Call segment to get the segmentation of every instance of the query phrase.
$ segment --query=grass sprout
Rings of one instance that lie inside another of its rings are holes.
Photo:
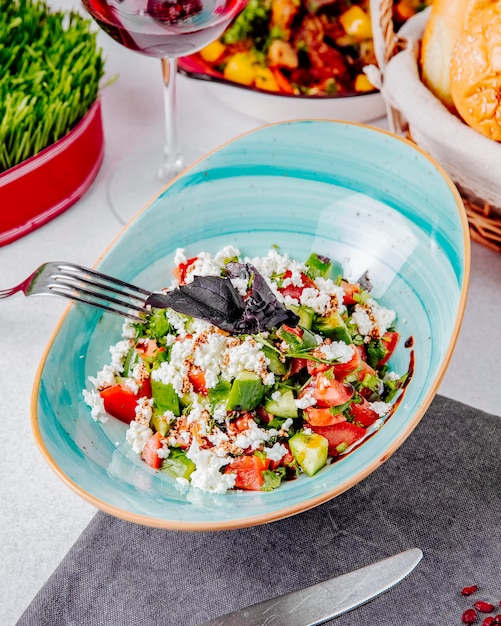
[[[101,50],[96,43],[97,33],[92,31],[91,21],[74,12],[51,11],[44,0],[0,0],[0,115],[0,173],[15,166],[49,146],[67,134],[84,116],[98,96],[100,81],[104,73],[104,61]]]

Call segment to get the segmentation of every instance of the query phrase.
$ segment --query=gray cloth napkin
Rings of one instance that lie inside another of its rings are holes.
[[[362,482],[330,502],[296,516],[254,528],[207,533],[167,531],[136,525],[98,512],[18,622],[18,626],[112,626],[159,625],[194,626],[222,614],[335,576],[412,547],[422,548],[425,557],[409,577],[377,599],[328,623],[338,626],[382,625],[387,626],[432,626],[461,624],[461,613],[477,599],[491,600],[500,614],[501,586],[501,419],[438,395],[414,432],[391,458]],[[462,587],[476,583],[481,590],[468,598],[461,595]]]

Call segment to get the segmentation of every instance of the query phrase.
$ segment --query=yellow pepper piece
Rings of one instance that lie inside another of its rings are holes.
[[[354,87],[356,92],[364,92],[373,91],[375,88],[370,82],[368,78],[365,74],[358,74],[355,79]]]
[[[256,73],[255,82],[255,86],[261,89],[274,92],[279,91],[279,88],[272,72],[269,68],[265,67],[258,67]]]
[[[219,59],[225,51],[226,47],[223,43],[218,40],[216,40],[201,50],[199,53],[203,60],[209,63],[213,63]]]
[[[230,57],[224,69],[224,77],[229,80],[237,83],[249,86],[253,85],[257,74],[258,64],[254,56],[247,52],[238,52]]]
[[[355,39],[360,41],[372,37],[372,30],[370,17],[359,5],[353,5],[338,18],[346,33]]]

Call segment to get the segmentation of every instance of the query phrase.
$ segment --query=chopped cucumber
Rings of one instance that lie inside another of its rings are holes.
[[[226,404],[227,410],[238,410],[245,411],[255,409],[260,403],[264,394],[264,386],[261,379],[256,373],[248,371],[243,371],[234,379]]]
[[[315,312],[314,309],[306,305],[295,305],[291,304],[286,307],[298,315],[299,319],[299,326],[305,329],[311,330],[315,316]]]
[[[303,431],[298,431],[289,441],[289,446],[294,457],[301,468],[308,476],[312,476],[322,468],[326,464],[328,456],[328,440],[324,437],[316,433],[306,433]]]
[[[332,262],[330,258],[324,256],[320,256],[313,251],[308,258],[305,263],[308,269],[308,275],[313,279],[317,277],[329,278],[331,271],[332,266]]]
[[[279,353],[275,350],[265,345],[263,345],[262,349],[265,355],[268,360],[268,369],[276,375],[281,376],[285,375],[289,370],[289,366],[287,362],[281,360]]]
[[[298,409],[295,402],[293,391],[289,388],[284,390],[279,390],[280,394],[280,398],[277,399],[269,398],[265,401],[264,406],[265,410],[273,415],[280,417],[293,419],[298,417]]]
[[[352,338],[345,323],[340,314],[336,312],[332,312],[327,316],[320,316],[316,318],[313,327],[314,330],[334,340],[342,341],[348,344],[352,344]]]
[[[174,478],[182,478],[189,479],[192,472],[196,469],[196,465],[187,457],[185,452],[178,448],[173,448],[166,459],[163,460],[161,469]]]

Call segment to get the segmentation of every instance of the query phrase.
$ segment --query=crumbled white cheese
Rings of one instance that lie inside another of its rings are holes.
[[[355,349],[353,345],[345,343],[341,341],[334,341],[329,344],[324,344],[318,348],[315,353],[316,354],[320,353],[324,359],[331,361],[336,361],[340,363],[348,363],[353,357]]]
[[[380,305],[370,297],[364,304],[357,304],[352,315],[352,320],[357,326],[360,333],[368,340],[371,338],[379,338],[383,336],[387,330],[393,323],[396,317],[395,311],[386,308]]]
[[[141,454],[147,442],[153,435],[153,431],[149,427],[132,420],[126,434],[126,440],[132,448],[137,454]]]
[[[298,409],[305,409],[316,404],[316,400],[311,390],[307,390],[300,398],[295,399],[295,403]]]
[[[287,453],[288,455],[288,450],[283,444],[276,442],[271,448],[265,447],[264,450],[267,458],[273,461],[280,461]]]
[[[108,416],[104,408],[104,402],[98,391],[94,390],[88,390],[84,389],[82,393],[85,402],[91,409],[91,416],[95,421],[99,421],[103,423],[107,421]]]
[[[370,408],[374,410],[380,417],[382,417],[386,415],[391,411],[392,405],[388,403],[382,402],[373,402],[371,403],[370,404]]]
[[[220,469],[229,463],[230,459],[226,457],[220,457],[215,454],[209,449],[201,449],[196,439],[194,439],[186,454],[189,459],[195,464],[196,468],[192,473],[190,477],[191,485],[206,492],[224,494],[229,489],[233,488],[236,480],[236,474],[232,473],[225,474],[220,472]]]

